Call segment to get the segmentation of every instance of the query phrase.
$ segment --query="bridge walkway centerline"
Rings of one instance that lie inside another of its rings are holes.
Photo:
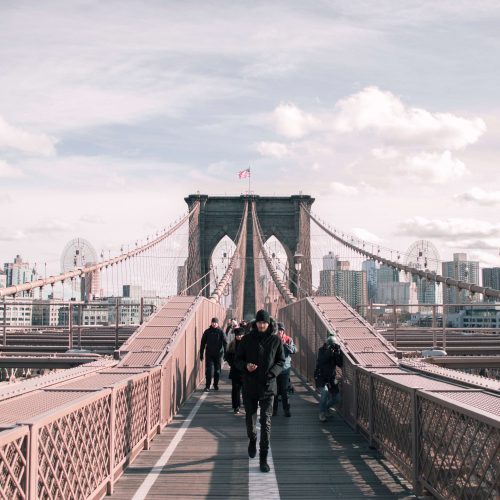
[[[270,474],[275,474],[281,499],[330,498],[357,499],[361,498],[384,499],[401,499],[414,498],[411,486],[396,469],[375,450],[370,449],[365,439],[349,427],[338,413],[328,423],[321,423],[318,418],[318,402],[314,392],[296,376],[292,375],[296,393],[291,397],[292,418],[285,418],[281,407],[278,416],[273,417],[271,443],[274,467]],[[249,467],[258,467],[258,456],[254,459],[248,459],[244,411],[238,415],[233,414],[231,406],[231,386],[224,369],[220,383],[220,390],[208,393],[164,468],[154,466],[175,438],[179,430],[203,394],[200,388],[186,402],[179,413],[151,444],[150,449],[142,452],[114,486],[113,500],[132,499],[152,470],[159,474],[144,499],[178,498],[220,498],[249,499],[257,488],[249,487]],[[251,474],[251,481],[260,480],[265,482],[267,474]],[[265,498],[265,486],[258,485],[259,497]]]

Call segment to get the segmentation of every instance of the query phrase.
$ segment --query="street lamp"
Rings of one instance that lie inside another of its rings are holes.
[[[302,260],[304,256],[298,251],[296,251],[294,255],[294,266],[297,273],[297,298],[300,298],[300,275],[302,264]]]

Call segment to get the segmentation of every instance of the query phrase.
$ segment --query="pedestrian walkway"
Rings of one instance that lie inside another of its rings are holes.
[[[294,375],[295,394],[291,399],[292,418],[284,418],[281,406],[278,416],[273,417],[271,444],[273,463],[271,472],[267,474],[258,472],[258,458],[249,459],[247,453],[247,440],[243,413],[234,416],[231,408],[230,383],[225,370],[221,376],[220,391],[205,393],[198,390],[183,407],[181,412],[152,443],[150,450],[142,452],[115,486],[114,499],[220,498],[243,499],[293,499],[331,498],[354,499],[364,498],[377,499],[400,499],[413,498],[411,487],[391,465],[368,446],[366,440],[354,431],[337,415],[327,423],[319,423],[317,398],[312,390]],[[163,463],[158,463],[163,454]]]

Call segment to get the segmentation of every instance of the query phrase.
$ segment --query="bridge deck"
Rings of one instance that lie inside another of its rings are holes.
[[[250,460],[247,455],[247,441],[243,414],[233,416],[230,399],[230,382],[224,372],[219,393],[211,392],[206,396],[182,438],[164,468],[154,467],[159,476],[149,491],[143,490],[142,498],[302,498],[359,498],[400,499],[413,497],[411,487],[389,463],[368,447],[366,440],[356,433],[337,415],[327,423],[319,423],[317,400],[313,392],[295,376],[293,379],[296,391],[291,400],[293,418],[285,418],[282,413],[273,418],[271,448],[274,464],[270,474],[258,472],[258,458]],[[202,394],[198,390],[174,420],[153,442],[150,450],[142,452],[117,483],[112,499],[131,499],[169,446]]]

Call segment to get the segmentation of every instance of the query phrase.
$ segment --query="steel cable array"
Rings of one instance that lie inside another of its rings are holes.
[[[296,299],[288,287],[279,276],[266,250],[263,242],[262,233],[256,212],[255,203],[252,201],[252,217],[254,241],[257,240],[258,247],[263,257],[269,272],[280,293],[287,304],[293,303]],[[254,251],[254,269],[257,269],[258,255]]]
[[[357,246],[329,229],[323,224],[309,211],[305,205],[301,205],[303,209],[316,224],[320,228],[326,233],[337,241],[355,252],[365,256],[369,259],[379,262],[385,265],[406,273],[426,279],[438,283],[442,283],[450,287],[455,287],[462,290],[466,290],[472,293],[479,293],[489,297],[500,298],[500,291],[466,282],[457,280],[427,271],[404,265],[400,263],[380,256]]]
[[[172,235],[200,208],[197,204],[190,212],[186,214],[170,228],[165,230],[155,238],[149,241],[149,236],[147,243],[127,252],[122,252],[118,257],[110,258],[98,263],[87,267],[78,268],[72,271],[17,285],[13,285],[5,288],[0,288],[0,297],[15,296],[16,294],[42,288],[49,285],[52,286],[57,283],[63,283],[67,280],[72,280],[83,277],[99,271],[105,270],[131,259],[148,253],[149,261],[153,256],[154,249]],[[112,274],[107,273],[108,287],[111,281],[111,288],[118,288],[118,277]],[[149,273],[153,277],[154,270],[150,268]]]
[[[246,250],[247,236],[248,203],[246,201],[238,233],[236,248],[228,266],[223,276],[216,287],[214,291],[211,295],[210,300],[218,303],[233,276],[236,269],[238,271],[233,282],[233,315],[239,318],[242,316],[245,275]]]

